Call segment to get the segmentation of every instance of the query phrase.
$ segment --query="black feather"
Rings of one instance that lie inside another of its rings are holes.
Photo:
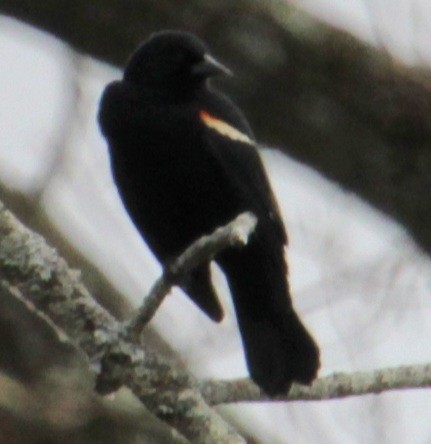
[[[207,77],[225,71],[207,57],[206,46],[196,37],[187,33],[171,31],[154,35],[133,54],[126,68],[123,80],[111,83],[105,90],[100,107],[99,120],[102,131],[108,141],[113,175],[124,204],[132,220],[151,249],[162,263],[166,263],[181,252],[196,239],[233,219],[241,212],[252,211],[258,219],[256,231],[245,248],[223,252],[216,260],[225,272],[231,291],[251,377],[270,395],[285,392],[293,381],[308,384],[315,378],[319,367],[319,351],[314,341],[295,313],[290,296],[284,252],[287,237],[277,204],[256,147],[250,127],[240,110],[226,97],[208,86]],[[185,279],[181,286],[198,306],[213,319],[219,321],[223,312],[210,280],[209,265],[205,264]],[[210,120],[202,119],[203,112]]]

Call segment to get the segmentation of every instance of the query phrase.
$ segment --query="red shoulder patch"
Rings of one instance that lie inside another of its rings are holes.
[[[207,127],[216,131],[220,134],[233,140],[254,145],[254,142],[248,136],[232,126],[226,122],[218,118],[204,110],[200,110],[199,115],[200,119]]]

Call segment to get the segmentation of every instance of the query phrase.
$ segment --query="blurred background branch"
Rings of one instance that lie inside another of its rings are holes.
[[[347,33],[322,24],[289,4],[275,0],[257,1],[251,0],[207,2],[190,1],[178,3],[171,0],[158,1],[118,0],[85,2],[68,0],[33,2],[29,0],[2,0],[0,11],[30,23],[59,37],[80,51],[116,65],[123,65],[128,55],[150,32],[166,28],[184,28],[196,33],[208,42],[213,51],[233,69],[239,79],[222,86],[245,110],[259,139],[265,143],[278,146],[288,154],[306,163],[365,199],[403,224],[428,254],[431,250],[431,206],[422,190],[431,188],[431,99],[429,72],[416,68],[409,68],[395,61],[385,52],[362,43]]]

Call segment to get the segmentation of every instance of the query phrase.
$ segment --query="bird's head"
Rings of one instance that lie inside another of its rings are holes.
[[[151,88],[163,92],[187,92],[196,88],[205,83],[206,79],[213,76],[231,74],[229,70],[210,55],[204,43],[193,34],[181,31],[164,31],[153,34],[133,53],[126,67],[124,74],[124,80],[146,88]]]

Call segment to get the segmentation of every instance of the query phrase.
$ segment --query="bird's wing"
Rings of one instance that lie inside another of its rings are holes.
[[[206,144],[212,155],[226,172],[235,187],[239,192],[250,210],[257,213],[259,221],[263,218],[269,223],[268,225],[282,244],[287,244],[287,237],[279,208],[272,190],[261,159],[254,141],[249,135],[242,132],[233,126],[202,109],[199,116],[204,126],[204,136],[207,140]]]

